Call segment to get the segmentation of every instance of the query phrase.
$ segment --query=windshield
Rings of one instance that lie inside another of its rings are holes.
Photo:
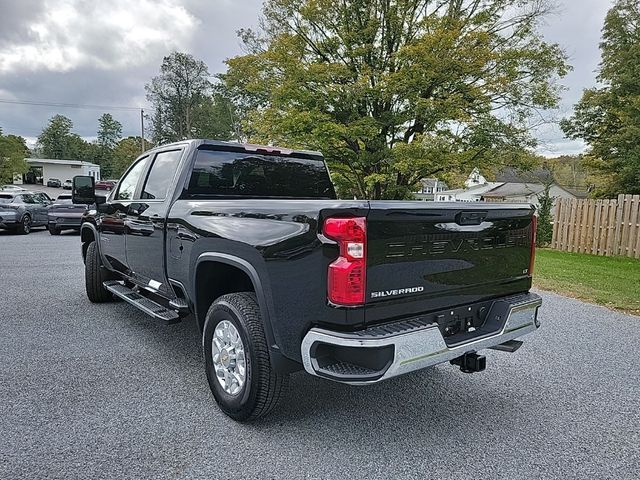
[[[245,152],[234,152],[200,149],[197,154],[195,165],[188,186],[187,195],[238,197],[246,196],[255,197],[318,198],[335,198],[335,192],[325,165],[321,159],[256,154]]]

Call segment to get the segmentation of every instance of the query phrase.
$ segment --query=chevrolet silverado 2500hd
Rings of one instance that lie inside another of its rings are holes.
[[[267,414],[276,404],[289,373],[302,369],[321,378],[357,385],[368,384],[444,362],[451,362],[465,372],[483,371],[487,360],[476,352],[488,348],[513,352],[523,343],[516,339],[537,329],[540,297],[530,292],[534,253],[535,215],[529,204],[338,200],[321,153],[202,140],[191,140],[158,147],[143,154],[132,164],[107,198],[95,195],[93,177],[74,177],[73,202],[92,205],[82,219],[81,236],[88,299],[102,303],[118,296],[162,322],[172,324],[192,313],[201,331],[208,383],[220,408],[235,420],[252,420]]]

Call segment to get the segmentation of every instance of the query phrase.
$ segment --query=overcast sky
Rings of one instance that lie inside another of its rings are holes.
[[[1,102],[9,100],[134,107],[145,106],[144,86],[158,71],[163,57],[174,50],[189,52],[207,63],[212,74],[224,71],[224,59],[242,53],[235,32],[241,27],[255,27],[262,0],[114,0],[95,2],[79,0],[0,0],[0,124],[4,132],[25,136],[32,143],[52,115],[60,113],[72,118],[76,133],[88,138],[95,137],[98,115],[108,110],[124,125],[124,136],[139,134],[139,112],[123,110],[63,108],[8,104]],[[542,30],[547,40],[559,43],[568,54],[574,69],[562,82],[566,87],[559,111],[550,113],[549,117],[567,116],[585,88],[593,86],[600,57],[598,46],[604,16],[612,3],[608,0],[564,0],[556,2],[558,12],[547,18]],[[580,152],[585,148],[581,143],[565,139],[557,126],[546,126],[535,132],[540,142],[539,153],[552,156]]]

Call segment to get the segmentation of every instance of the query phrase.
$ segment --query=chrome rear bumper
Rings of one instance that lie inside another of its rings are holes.
[[[539,296],[530,293],[497,300],[488,315],[501,319],[498,327],[486,332],[479,328],[476,336],[458,344],[447,343],[441,333],[437,323],[428,323],[424,320],[414,319],[351,333],[337,332],[319,328],[312,328],[303,339],[301,349],[304,368],[308,373],[344,383],[359,385],[374,383],[396,376],[451,360],[469,352],[474,352],[501,344],[535,331],[539,325],[537,318],[538,309],[542,302]]]

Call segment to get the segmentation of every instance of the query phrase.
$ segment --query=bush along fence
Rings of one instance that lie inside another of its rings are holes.
[[[551,247],[558,250],[608,256],[623,256],[640,258],[640,195],[619,195],[617,199],[607,200],[579,199],[557,199],[556,210]]]

